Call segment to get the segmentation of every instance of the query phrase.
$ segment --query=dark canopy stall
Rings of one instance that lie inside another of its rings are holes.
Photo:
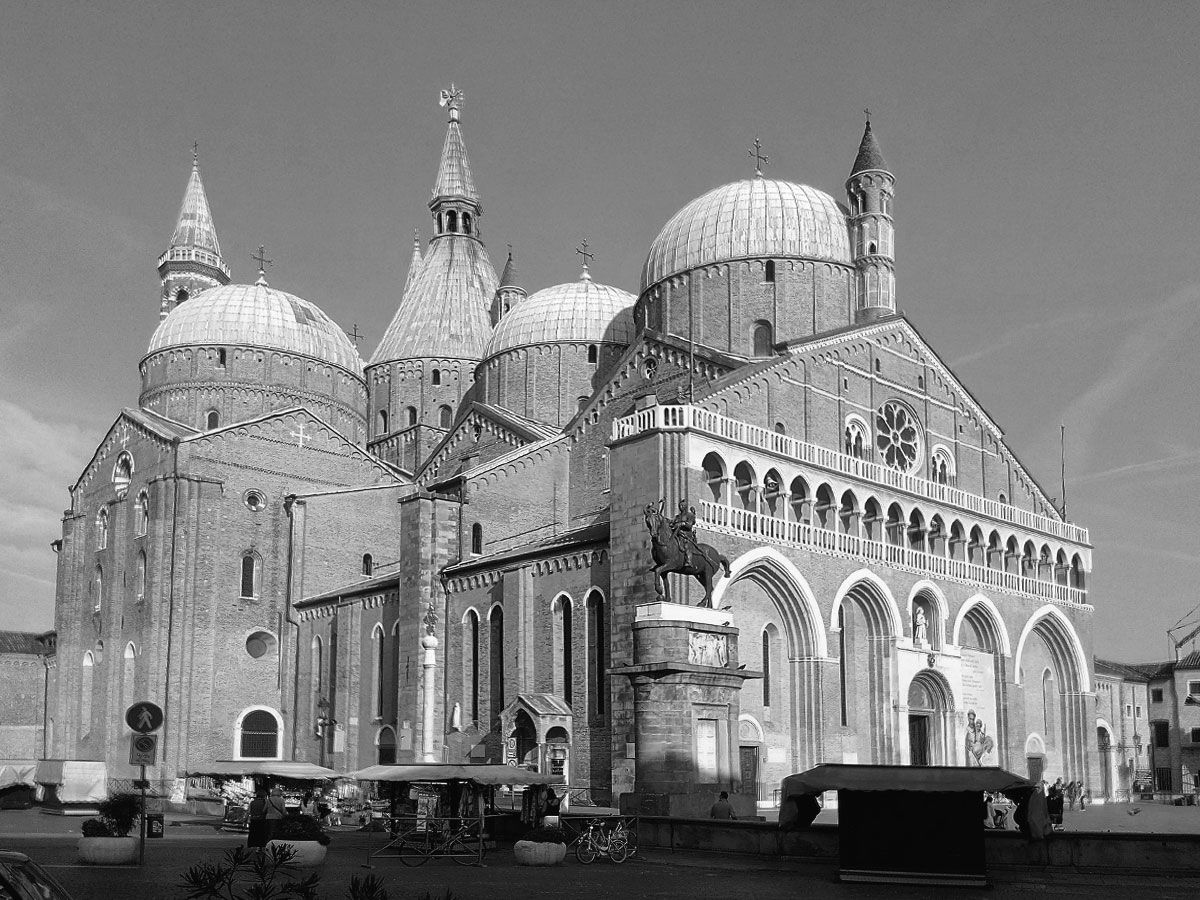
[[[806,827],[815,816],[816,797],[828,790],[838,790],[838,821],[840,858],[839,877],[845,881],[979,885],[986,883],[983,791],[1006,792],[1030,787],[1028,780],[999,768],[922,767],[827,764],[783,779],[779,825],[782,829]]]

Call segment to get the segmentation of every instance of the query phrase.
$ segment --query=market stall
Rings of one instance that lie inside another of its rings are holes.
[[[108,781],[106,763],[97,761],[62,760],[49,759],[38,761],[34,779],[42,791],[41,801],[46,811],[71,815],[87,815],[95,813],[97,804],[108,797]]]
[[[1026,792],[1031,784],[1026,779],[998,768],[923,767],[826,764],[783,779],[779,825],[781,829],[805,828],[816,814],[817,798],[826,791],[838,792],[839,878],[844,881],[965,885],[986,885],[984,845],[985,792]]]
[[[223,782],[227,786],[221,791],[226,802],[222,829],[230,831],[246,831],[248,826],[248,805],[256,790],[277,783],[306,787],[341,777],[333,770],[310,763],[284,760],[219,760],[201,764],[188,773],[189,777],[208,776]],[[229,783],[240,779],[244,784],[240,789],[227,787]],[[292,804],[298,806],[298,800]]]

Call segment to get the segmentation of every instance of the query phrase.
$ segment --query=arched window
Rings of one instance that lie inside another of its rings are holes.
[[[786,428],[784,423],[780,421],[777,421],[774,426],[774,431],[779,434],[786,434]]]
[[[950,484],[954,482],[955,473],[953,459],[948,449],[943,446],[936,446],[932,451],[930,464],[931,470],[931,480],[943,484]]]
[[[553,682],[553,688],[569,706],[572,701],[572,631],[572,604],[569,596],[561,595],[552,603]]]
[[[789,490],[794,521],[806,523],[810,521],[810,503],[811,497],[807,483],[802,477],[797,476],[791,483]]]
[[[147,492],[143,490],[139,494],[135,503],[135,534],[138,536],[146,535],[148,530],[149,500]]]
[[[775,282],[775,265],[774,261],[767,261],[764,268],[764,282]]]
[[[867,436],[866,426],[862,419],[856,416],[849,416],[846,421],[843,438],[843,452],[858,459],[864,459],[866,455],[866,448],[870,445]]]
[[[309,721],[313,724],[314,732],[319,735],[316,725],[316,720],[319,714],[318,702],[324,697],[325,689],[323,674],[323,648],[322,641],[319,635],[314,635],[310,647],[310,681],[309,702]]]
[[[725,471],[724,463],[717,453],[708,453],[702,463],[705,479],[714,502],[719,503],[723,502]]]
[[[380,731],[377,740],[377,764],[382,765],[391,765],[396,763],[396,736],[394,730],[389,726],[385,726]]]
[[[452,233],[457,232],[457,212],[452,210],[447,213],[447,230]]]
[[[135,685],[136,665],[136,646],[130,641],[126,647],[124,653],[121,689],[122,707],[132,705]]]
[[[452,421],[452,411],[450,407],[445,405],[439,407],[439,426],[444,429],[450,428]]]
[[[246,552],[241,559],[240,589],[242,598],[253,598],[258,595],[259,577],[258,565],[256,556],[252,553]]]
[[[443,216],[442,213],[437,213],[437,229],[438,233],[443,232],[444,228]]]
[[[239,750],[239,758],[248,759],[278,759],[279,737],[279,722],[271,712],[264,710],[255,710],[246,714],[240,721]]]
[[[607,624],[604,599],[598,592],[593,591],[589,596],[586,603],[588,615],[588,684],[592,718],[604,715],[606,700],[606,688],[605,675],[607,651]]]
[[[113,473],[113,482],[115,491],[118,497],[123,497],[127,491],[133,474],[133,458],[128,452],[123,452],[118,456]]]
[[[598,362],[598,347],[594,344],[588,345],[588,363],[594,364]]]
[[[479,719],[480,635],[479,615],[472,609],[467,615],[465,631],[465,658],[466,666],[465,679],[468,690],[467,705],[470,711],[471,721],[476,723]]]
[[[94,613],[100,613],[103,606],[103,591],[104,583],[102,567],[97,566],[95,570],[93,584],[94,595],[93,600],[93,607]]]
[[[138,601],[144,600],[146,587],[146,555],[144,551],[139,551],[137,558],[135,572],[135,596]]]
[[[471,235],[471,217],[469,213],[464,212],[462,215],[462,229],[464,234]]]
[[[406,420],[407,426],[415,426],[417,423],[417,409],[411,405],[406,408]]]
[[[1049,744],[1054,740],[1055,708],[1058,693],[1054,673],[1048,668],[1043,671],[1042,684],[1043,716],[1043,739]]]
[[[227,354],[226,349],[222,348],[218,350],[218,357],[217,364],[219,368],[225,368],[227,361]]]
[[[504,618],[502,609],[498,606],[491,611],[489,626],[489,677],[489,686],[490,714],[493,718],[498,717],[504,705]]]
[[[386,657],[384,645],[385,635],[382,627],[377,623],[372,631],[372,666],[371,707],[375,718],[382,719],[383,713],[384,680],[386,675],[385,662]]]
[[[771,324],[761,320],[753,325],[753,357],[768,357],[772,355],[773,333]]]
[[[362,574],[369,577],[373,575],[373,556],[369,553],[365,553],[362,558]]]
[[[184,289],[180,289],[177,293],[175,297],[176,304],[180,304],[186,301],[189,297],[188,292]]]
[[[483,552],[483,532],[482,525],[477,522],[472,525],[471,532],[471,552],[476,555],[481,555]]]
[[[101,508],[97,516],[97,525],[96,546],[98,550],[106,549],[108,544],[109,518],[109,514],[107,508]]]
[[[92,716],[94,681],[94,658],[92,652],[88,651],[84,654],[82,665],[79,725],[80,723],[80,733],[83,738],[89,737],[92,729]]]
[[[431,381],[432,385],[436,386],[440,386],[442,382],[441,371],[435,368],[431,374]]]
[[[378,430],[378,435],[384,435],[388,433],[388,412],[384,409],[380,409],[377,414]]]
[[[218,410],[213,409],[208,411],[206,415],[206,428],[209,430],[213,430],[219,427],[220,417]]]
[[[772,681],[771,662],[773,653],[771,625],[762,631],[762,656],[761,667],[763,675],[762,682],[762,703],[765,708],[771,707],[772,689]]]
[[[755,511],[757,495],[756,488],[756,477],[754,471],[748,463],[744,461],[735,466],[734,475],[737,495],[743,508],[751,511]]]

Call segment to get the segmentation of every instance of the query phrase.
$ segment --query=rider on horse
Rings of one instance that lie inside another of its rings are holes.
[[[679,500],[678,505],[678,515],[672,519],[668,521],[679,550],[684,555],[684,564],[689,567],[695,564],[694,554],[704,557],[696,538],[694,529],[696,518],[694,507],[688,507],[686,500]]]

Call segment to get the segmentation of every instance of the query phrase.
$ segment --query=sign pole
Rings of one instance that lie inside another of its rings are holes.
[[[141,797],[140,835],[139,850],[139,866],[144,864],[145,847],[147,826],[146,817],[146,765],[140,765],[141,774],[140,787]]]

